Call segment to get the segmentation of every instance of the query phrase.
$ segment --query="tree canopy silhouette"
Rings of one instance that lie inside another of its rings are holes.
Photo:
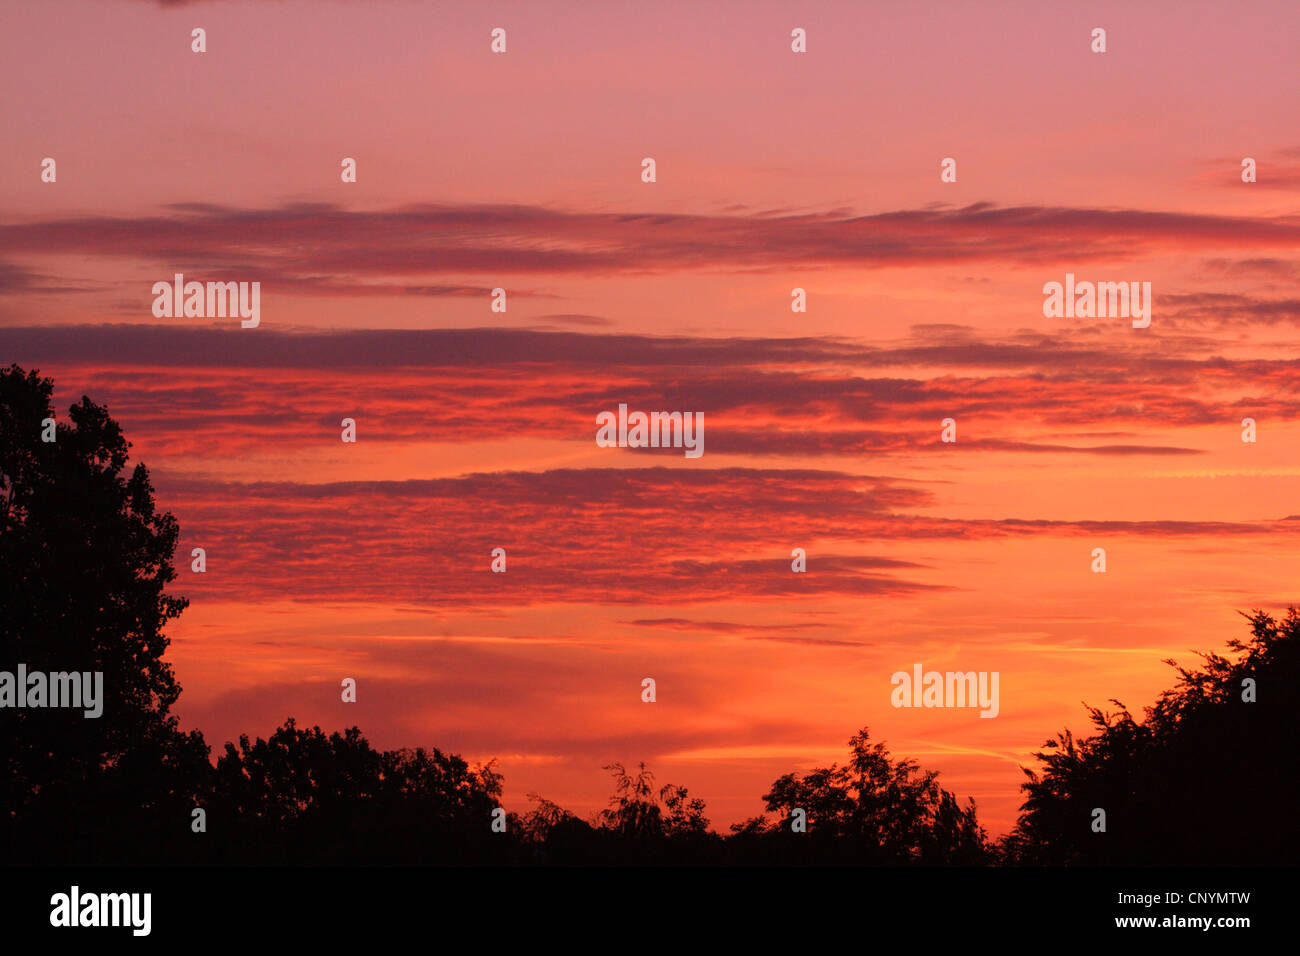
[[[653,775],[642,762],[635,776],[629,774],[620,762],[604,767],[614,775],[616,789],[608,808],[598,815],[602,825],[622,835],[636,838],[683,837],[708,833],[708,820],[704,817],[705,803],[699,799],[692,799],[685,788],[669,783],[655,792]]]
[[[291,717],[266,740],[241,737],[238,748],[229,742],[217,764],[215,806],[241,845],[234,848],[236,857],[268,862],[480,862],[505,856],[508,842],[490,831],[491,815],[501,798],[502,778],[488,766],[472,768],[462,758],[432,749],[376,751],[355,727],[328,736],[318,727],[302,730]]]
[[[54,418],[52,381],[14,366],[0,370],[0,646],[0,661],[7,670],[24,663],[31,672],[103,671],[103,714],[89,720],[77,709],[5,709],[0,737],[0,806],[5,809],[2,838],[10,853],[21,856],[23,839],[57,829],[64,843],[92,856],[99,851],[114,858],[148,850],[159,814],[183,821],[208,754],[200,734],[182,734],[169,711],[181,691],[163,654],[168,644],[162,627],[185,608],[186,601],[163,592],[176,574],[172,563],[178,532],[175,517],[157,511],[147,469],[140,463],[127,473],[128,442],[105,408],[83,397],[56,426],[53,441],[44,441],[45,420]]]
[[[539,806],[518,822],[524,840],[534,848],[533,860],[555,863],[702,863],[723,861],[723,839],[709,829],[704,800],[691,797],[687,789],[671,783],[655,789],[653,773],[642,762],[632,774],[619,762],[604,767],[613,775],[615,789],[606,808],[596,813],[591,822],[584,821],[550,801],[530,794]]]
[[[884,743],[871,743],[865,727],[849,741],[851,758],[846,766],[835,764],[802,774],[788,773],[776,780],[764,798],[768,813],[732,827],[744,856],[757,863],[765,857],[813,862],[845,862],[886,864],[917,863],[975,864],[989,862],[987,835],[978,822],[974,800],[961,807],[953,794],[937,785],[938,771],[922,772],[913,760],[892,760]],[[806,832],[795,832],[795,810],[803,810]]]
[[[1300,711],[1293,697],[1300,682],[1300,614],[1293,606],[1281,621],[1259,610],[1248,616],[1252,638],[1227,642],[1237,659],[1204,652],[1200,670],[1177,667],[1179,680],[1136,720],[1119,700],[1114,713],[1088,707],[1096,734],[1080,739],[1065,729],[1036,755],[1043,765],[1038,771],[1026,768],[1025,799],[1018,824],[1003,842],[1008,861],[1035,864],[1191,864],[1294,863],[1300,853],[1300,825],[1294,811],[1300,800],[1300,764],[1295,749],[1300,737]],[[1105,810],[1105,832],[1093,830],[1094,812]]]

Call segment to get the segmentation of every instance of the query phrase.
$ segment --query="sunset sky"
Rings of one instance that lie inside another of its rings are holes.
[[[268,736],[287,716],[334,731],[356,723],[378,747],[439,746],[505,772],[507,807],[524,812],[534,792],[585,816],[603,806],[612,786],[602,764],[640,762],[706,800],[717,830],[760,812],[766,787],[782,773],[843,760],[858,728],[933,770],[1000,835],[1015,821],[1022,764],[1059,728],[1087,729],[1083,704],[1144,706],[1175,677],[1164,658],[1187,664],[1247,630],[1237,612],[1293,602],[1300,532],[1300,104],[1295,3],[799,3],[1,2],[0,20],[0,357],[54,378],[59,414],[84,393],[109,406],[181,527],[174,591],[192,604],[169,629],[181,720],[217,749],[241,733]],[[618,407],[705,413],[705,454],[596,447],[595,416]],[[1150,281],[1155,304],[1149,329],[1120,318],[1045,319],[1042,286],[1070,273],[1082,281]],[[919,663],[928,669],[1000,672],[1000,711],[892,708],[890,675]],[[151,287],[178,274],[196,280],[261,282],[261,320],[153,317]],[[494,547],[507,549],[507,574],[489,572]],[[791,573],[791,549],[807,549],[807,574]],[[357,703],[340,702],[342,678],[358,680]],[[356,419],[357,444],[339,441],[343,417]],[[358,182],[341,182],[342,158],[357,159]],[[657,702],[641,703],[641,678],[657,680]],[[207,573],[189,571],[193,547],[206,549]],[[507,53],[490,51],[492,28],[507,30]],[[939,181],[943,158],[956,159],[957,183]],[[807,313],[791,312],[792,288],[807,290]],[[1107,30],[1107,53],[1090,51],[1093,28]],[[1258,182],[1242,182],[1242,158],[1257,160]],[[490,311],[495,287],[507,289],[508,312]],[[207,53],[191,52],[193,28],[207,30]],[[791,52],[793,28],[807,30],[807,53]],[[642,158],[656,159],[657,182],[641,182]],[[57,160],[57,182],[40,181],[44,157]],[[957,420],[957,443],[939,441],[947,417]],[[1242,442],[1244,417],[1257,421],[1258,441]]]

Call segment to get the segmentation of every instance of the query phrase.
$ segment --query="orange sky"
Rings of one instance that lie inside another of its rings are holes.
[[[780,773],[841,759],[860,726],[977,801],[993,833],[1014,822],[1021,763],[1059,727],[1084,728],[1082,703],[1144,705],[1173,678],[1161,659],[1216,648],[1245,630],[1236,612],[1293,601],[1299,448],[1300,168],[1294,3],[1094,5],[1066,10],[1027,4],[660,4],[652,5],[122,3],[15,6],[1,40],[0,355],[54,377],[60,411],[83,392],[110,406],[182,527],[177,589],[193,603],[171,630],[182,718],[216,747],[242,733],[267,735],[288,716],[332,730],[357,723],[379,747],[430,745],[500,762],[512,810],[536,791],[582,814],[600,808],[610,788],[601,764],[639,761],[705,799],[718,829],[760,811],[760,795]],[[619,406],[705,413],[705,456],[596,447],[595,415]],[[890,674],[913,667],[1000,672],[1000,714],[890,707]],[[261,324],[153,317],[151,286],[179,271],[191,279],[261,282]],[[1042,286],[1069,273],[1083,280],[1152,282],[1155,310],[1147,330],[1119,318],[1044,319]],[[338,701],[343,676],[359,680],[357,704]],[[508,573],[489,573],[491,548],[507,548]],[[343,156],[358,159],[358,183],[339,181]],[[190,548],[206,548],[208,572],[189,572]],[[1089,51],[1094,26],[1108,29],[1108,53]],[[192,27],[208,30],[208,53],[190,52]],[[488,50],[494,26],[508,29],[507,53]],[[341,418],[357,420],[358,443],[339,441]],[[940,183],[939,161],[957,159],[957,183]],[[808,30],[808,53],[790,52],[794,26]],[[791,288],[807,289],[808,312],[791,313]],[[807,549],[808,573],[790,573],[794,547]],[[1245,156],[1258,160],[1258,183],[1240,181]],[[657,703],[640,702],[644,676],[658,681]],[[1089,570],[1094,547],[1107,549],[1107,573]],[[1258,442],[1241,442],[1242,418],[1257,420]],[[508,290],[507,313],[489,310],[495,287]],[[946,417],[957,420],[957,443],[938,441]],[[57,159],[57,182],[40,182],[45,156]],[[656,183],[640,181],[645,156],[658,161]]]

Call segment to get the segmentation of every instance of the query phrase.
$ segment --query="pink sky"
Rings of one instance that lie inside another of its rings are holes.
[[[1082,703],[1144,705],[1173,678],[1161,659],[1214,649],[1245,631],[1236,611],[1293,601],[1300,442],[1300,155],[1296,4],[664,4],[122,3],[6,4],[0,88],[0,355],[53,376],[61,410],[84,391],[118,417],[182,528],[177,590],[193,602],[171,631],[182,718],[217,747],[241,733],[267,735],[288,716],[332,730],[356,723],[381,747],[430,745],[500,762],[512,810],[534,791],[584,814],[601,807],[609,789],[601,764],[640,761],[707,800],[717,828],[754,814],[777,775],[840,759],[857,728],[935,770],[998,834],[1014,822],[1021,763],[1059,727],[1084,728]],[[705,412],[704,458],[596,447],[594,415],[619,405]],[[1001,673],[1001,713],[891,708],[888,677],[914,665]],[[260,281],[262,324],[153,317],[151,285],[178,272],[195,279]],[[1153,283],[1151,328],[1116,319],[1044,319],[1042,285],[1065,276]],[[487,571],[495,546],[509,551],[507,575]],[[345,676],[360,681],[356,705],[337,700]],[[338,441],[343,416],[358,420],[358,444]],[[188,571],[194,546],[208,549],[208,573]],[[808,550],[808,574],[789,572],[793,547]],[[358,159],[358,183],[340,182],[342,157]],[[640,703],[642,677],[657,678],[659,701]],[[790,52],[791,28],[808,30],[808,53]],[[208,53],[190,52],[191,28],[207,29]],[[940,183],[941,158],[957,159],[958,182]],[[808,313],[790,312],[791,288],[807,289]],[[508,30],[508,53],[491,54],[489,32]],[[958,420],[957,444],[938,441],[944,417]],[[1107,548],[1108,573],[1090,572],[1092,548]],[[1108,53],[1089,51],[1092,28],[1107,29]],[[1240,181],[1245,156],[1259,161],[1258,183]],[[1240,441],[1242,418],[1257,419],[1258,442]],[[508,289],[508,312],[489,310],[495,287]],[[57,183],[39,180],[45,156],[57,159]],[[645,156],[657,159],[657,183],[640,182]]]

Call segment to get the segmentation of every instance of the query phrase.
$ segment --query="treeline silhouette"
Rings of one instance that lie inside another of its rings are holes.
[[[676,784],[657,786],[649,769],[611,764],[613,793],[606,809],[586,820],[535,794],[532,810],[493,822],[503,791],[503,775],[433,748],[376,751],[356,727],[330,734],[288,720],[268,737],[227,744],[215,763],[200,732],[182,732],[171,710],[181,691],[166,660],[164,628],[188,603],[168,594],[179,527],[172,515],[158,512],[146,468],[127,469],[128,442],[106,410],[84,397],[55,425],[51,381],[14,366],[0,371],[0,671],[104,671],[104,716],[87,720],[79,709],[0,709],[0,853],[5,863],[651,863],[1058,864],[1295,862],[1300,845],[1296,818],[1300,616],[1293,607],[1281,621],[1259,611],[1249,617],[1251,639],[1227,642],[1236,659],[1207,654],[1137,720],[1117,700],[1112,714],[1091,708],[1094,735],[1077,739],[1066,729],[1044,745],[1038,770],[1026,769],[1025,803],[1014,831],[991,843],[970,800],[963,804],[913,761],[895,759],[863,729],[850,740],[847,763],[780,776],[762,797],[764,812],[722,834],[711,831],[704,802]],[[204,810],[206,832],[194,832],[194,809]]]

